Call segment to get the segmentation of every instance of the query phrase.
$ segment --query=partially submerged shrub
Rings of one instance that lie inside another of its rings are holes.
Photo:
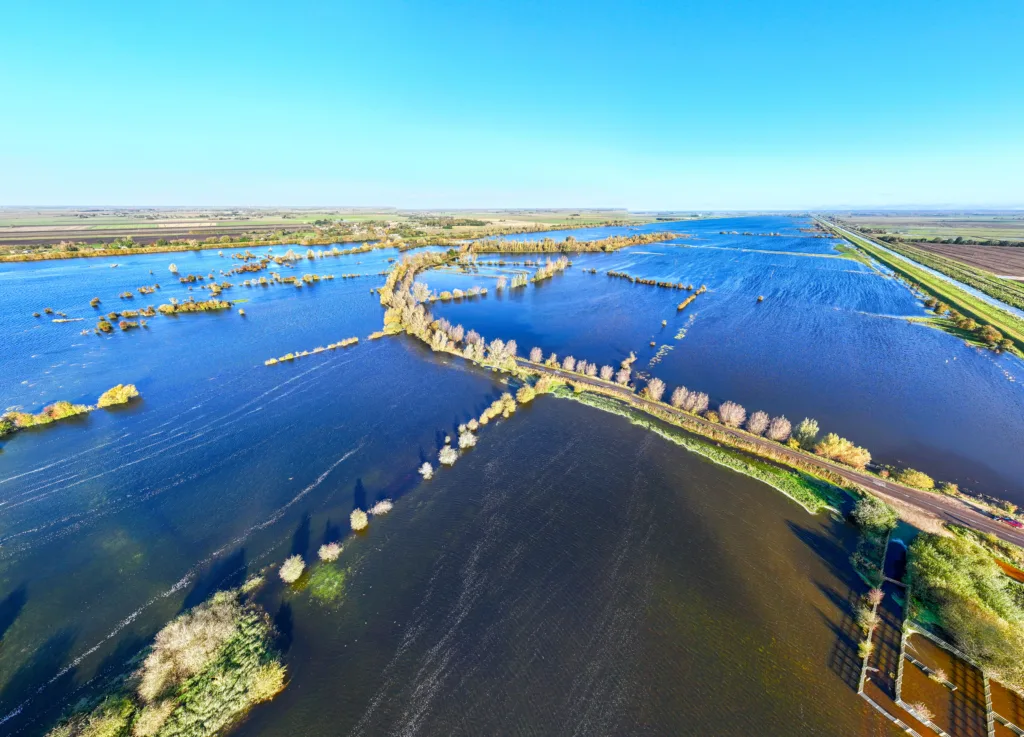
[[[460,449],[467,449],[475,446],[477,442],[477,437],[467,430],[459,435],[458,444]]]
[[[528,384],[524,384],[517,392],[515,396],[516,400],[519,404],[524,404],[533,400],[536,396],[536,392],[534,388]]]
[[[320,546],[318,550],[318,556],[321,561],[330,562],[336,561],[340,556],[343,549],[341,545],[336,542],[332,542]]]
[[[420,467],[417,472],[426,480],[432,479],[433,474],[433,469],[432,465],[428,462],[424,462]]]
[[[326,565],[320,565],[312,573],[309,580],[308,590],[311,596],[323,603],[334,602],[338,601],[344,596],[345,572],[334,566]]]
[[[368,510],[369,514],[376,516],[382,516],[388,514],[393,508],[393,502],[389,499],[385,499],[377,502]]]
[[[131,384],[119,384],[104,392],[98,399],[97,406],[103,408],[127,403],[140,395],[135,385]]]
[[[355,531],[359,531],[365,529],[368,525],[368,517],[366,512],[360,509],[354,509],[350,515],[350,527]]]
[[[291,584],[298,580],[301,576],[305,568],[305,563],[301,555],[293,555],[285,560],[279,571],[280,578],[286,583]]]
[[[447,445],[440,450],[438,458],[440,463],[451,466],[455,463],[458,458],[458,452],[454,449]]]

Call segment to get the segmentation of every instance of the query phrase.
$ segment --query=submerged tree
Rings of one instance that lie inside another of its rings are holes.
[[[459,434],[458,443],[460,449],[466,449],[475,446],[477,442],[477,438],[473,433],[467,430]]]
[[[455,463],[458,458],[458,451],[447,445],[440,450],[438,457],[440,463],[451,466]]]
[[[426,480],[431,479],[433,474],[433,469],[432,465],[428,462],[424,462],[420,467],[417,472]]]
[[[305,564],[301,555],[294,555],[285,560],[279,571],[280,578],[286,583],[292,584],[300,578],[305,568]]]
[[[368,524],[368,517],[365,511],[357,508],[350,513],[350,526],[355,532],[366,528]]]

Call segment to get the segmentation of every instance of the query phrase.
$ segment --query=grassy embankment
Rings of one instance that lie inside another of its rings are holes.
[[[852,243],[909,280],[917,284],[920,288],[964,315],[974,319],[980,323],[990,325],[998,330],[1013,342],[1013,352],[1024,358],[1024,322],[968,293],[952,284],[885,251],[856,236],[847,236],[833,230],[839,237]],[[947,321],[938,320],[933,322],[963,338],[962,331],[958,331]]]
[[[624,417],[631,422],[716,463],[759,480],[781,492],[813,514],[839,507],[845,492],[833,484],[800,471],[782,467],[768,461],[713,443],[709,439],[692,434],[665,420],[656,419],[650,415],[615,399],[586,390],[577,392],[563,387],[551,392],[556,397],[575,400],[592,407]]]

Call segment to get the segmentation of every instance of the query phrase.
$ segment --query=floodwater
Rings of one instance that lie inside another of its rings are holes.
[[[921,323],[907,322],[928,315],[920,300],[886,272],[840,256],[831,239],[809,237],[807,218],[760,217],[648,225],[633,231],[677,230],[695,236],[672,243],[632,247],[610,254],[581,254],[572,267],[535,287],[506,292],[481,303],[437,303],[434,313],[491,337],[516,340],[523,356],[532,348],[615,366],[633,350],[639,358],[633,369],[661,378],[671,388],[680,385],[708,393],[713,405],[727,400],[788,417],[795,424],[804,417],[817,418],[823,432],[835,432],[869,449],[877,462],[913,467],[964,488],[1024,503],[1024,455],[1019,452],[1024,426],[1024,363],[1015,357],[965,345],[961,340]],[[709,288],[681,313],[675,308],[689,292],[656,288],[606,276],[608,270]],[[477,283],[493,287],[494,275],[524,268],[509,265],[499,270],[483,268],[476,275],[430,274],[424,278],[436,290]],[[721,231],[783,234],[772,237],[721,235]],[[590,237],[588,231],[573,231],[578,240]],[[529,257],[504,254],[506,262]],[[500,258],[486,253],[481,260]]]
[[[245,318],[234,312],[152,317],[149,329],[108,336],[78,335],[96,322],[87,300],[100,296],[104,312],[123,308],[119,292],[159,282],[157,295],[134,298],[132,308],[190,295],[166,270],[172,260],[183,274],[225,270],[238,263],[207,252],[0,266],[0,316],[8,342],[0,364],[0,404],[33,410],[58,399],[90,403],[114,383],[137,383],[143,399],[128,407],[17,434],[3,443],[0,468],[0,726],[4,734],[43,734],[62,710],[118,672],[174,614],[296,552],[312,562],[322,541],[343,540],[347,590],[342,600],[321,604],[304,589],[284,589],[272,571],[259,599],[275,618],[290,676],[289,686],[274,702],[256,708],[236,733],[253,735],[500,734],[889,734],[889,728],[855,694],[857,670],[850,604],[862,590],[848,566],[852,531],[839,521],[809,515],[782,495],[751,479],[724,470],[620,418],[549,396],[480,431],[478,446],[425,483],[415,471],[464,422],[509,388],[500,377],[401,338],[366,341],[382,320],[375,287],[392,251],[302,262],[291,273],[370,274],[306,287],[232,288],[223,297],[247,300]],[[640,286],[622,303],[619,284],[574,268],[521,298],[494,295],[437,310],[510,321],[518,298],[542,345],[562,352],[569,324],[544,326],[546,295],[586,296],[570,279],[629,307],[625,314],[608,313],[604,330],[582,313],[579,355],[598,360],[635,346],[630,329],[654,330],[662,311],[640,314],[649,297]],[[348,513],[386,497],[396,508],[357,537],[348,532]],[[359,335],[359,345],[267,368],[264,359],[337,341]],[[603,270],[668,256],[621,252],[594,264]],[[89,319],[60,325],[30,315],[45,306]],[[712,290],[693,327],[710,320]],[[631,249],[664,254],[667,247]]]

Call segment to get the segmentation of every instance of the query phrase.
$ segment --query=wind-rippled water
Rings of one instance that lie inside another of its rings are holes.
[[[500,377],[402,338],[365,341],[380,326],[379,275],[306,287],[230,288],[224,297],[248,300],[244,319],[235,312],[151,318],[149,330],[102,337],[78,333],[96,322],[87,300],[99,295],[104,312],[189,296],[166,270],[172,260],[183,274],[225,270],[237,262],[206,252],[3,266],[0,270],[0,315],[8,341],[0,373],[0,403],[35,411],[58,398],[90,403],[116,382],[137,383],[143,399],[132,406],[17,434],[4,442],[0,458],[0,715],[3,733],[42,734],[62,710],[123,666],[177,612],[295,552],[312,561],[322,541],[344,540],[345,600],[325,606],[271,578],[260,596],[280,631],[291,681],[281,697],[252,711],[239,734],[877,734],[889,729],[855,696],[856,664],[850,602],[862,588],[847,567],[851,532],[842,524],[813,516],[762,484],[722,469],[616,417],[549,396],[480,431],[478,447],[425,483],[414,470],[507,387]],[[486,334],[547,346],[602,361],[623,353],[670,315],[657,291],[581,273],[584,258],[567,273],[517,296],[494,295],[436,310],[480,320]],[[293,273],[379,273],[397,253],[386,251],[299,263]],[[688,249],[686,259],[709,260],[690,280],[709,283],[691,330],[711,321],[728,279],[711,280],[717,250]],[[597,269],[629,269],[680,258],[668,244],[591,257]],[[348,513],[382,498],[395,499],[395,510],[355,538],[348,531]],[[263,360],[356,335],[361,344],[269,368]],[[828,301],[830,292],[777,278],[810,304]],[[47,306],[88,320],[58,325],[30,314]],[[117,293],[158,282],[158,294],[122,303]],[[856,262],[792,257],[821,268],[859,271]],[[748,361],[750,384],[770,383],[769,365]],[[739,230],[778,229],[755,221],[737,221]],[[431,273],[427,281],[460,283],[468,278]],[[750,343],[734,339],[732,359],[739,362]],[[889,284],[878,276],[856,272],[849,278]],[[769,242],[776,251],[783,239],[743,239],[740,244]]]
[[[824,432],[833,431],[869,449],[877,462],[916,468],[969,489],[1024,503],[1024,456],[1019,452],[1024,423],[1024,363],[1015,357],[967,346],[959,339],[924,324],[906,320],[928,316],[920,300],[886,272],[840,256],[831,239],[809,237],[807,219],[761,217],[671,224],[672,228],[695,235],[680,242],[639,246],[608,254],[581,254],[571,268],[536,287],[512,291],[478,306],[441,302],[434,312],[489,336],[516,339],[523,356],[533,347],[615,366],[633,350],[639,358],[633,369],[663,379],[670,389],[680,384],[709,394],[713,405],[726,400],[787,417],[795,424],[804,417],[817,418]],[[688,292],[659,289],[605,276],[608,270],[709,288],[681,313],[675,308]],[[494,283],[489,269],[478,275],[430,274],[424,278],[436,290],[475,282]],[[722,231],[781,232],[775,237],[720,235]],[[665,230],[665,224],[642,226],[645,231]],[[664,346],[669,347],[658,362],[649,363]],[[508,261],[526,258],[505,254]]]

